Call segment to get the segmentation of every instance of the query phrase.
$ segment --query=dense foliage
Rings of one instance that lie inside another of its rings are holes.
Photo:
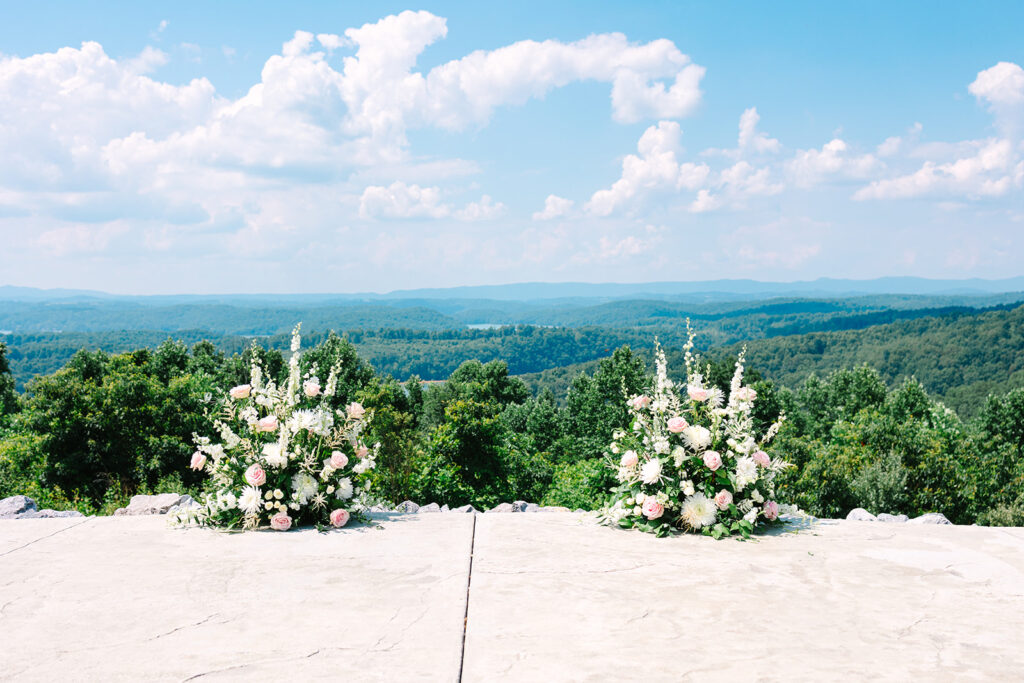
[[[374,470],[368,474],[371,493],[383,499],[488,506],[500,501],[517,499],[596,510],[607,502],[606,493],[615,483],[615,471],[604,462],[611,434],[629,427],[630,416],[623,397],[639,394],[651,382],[644,357],[625,345],[606,352],[585,373],[575,374],[563,392],[531,391],[505,361],[487,358],[462,362],[444,382],[398,381],[371,368],[350,337],[309,335],[315,346],[302,356],[304,364],[338,368],[334,409],[356,400],[375,415],[364,441],[381,443]],[[858,505],[874,512],[941,512],[959,523],[1018,524],[1024,521],[1024,390],[1012,390],[978,400],[973,417],[965,419],[936,400],[924,383],[906,379],[893,387],[879,371],[862,365],[807,377],[792,390],[770,381],[766,367],[751,359],[746,379],[759,398],[751,415],[754,429],[762,434],[780,411],[788,416],[768,454],[796,465],[776,479],[779,496],[819,516],[840,516]],[[85,511],[110,511],[133,493],[175,489],[197,492],[210,482],[189,468],[194,434],[203,432],[217,395],[247,380],[254,357],[279,385],[287,380],[288,366],[280,350],[254,345],[227,354],[211,342],[166,341],[155,348],[127,352],[79,351],[58,371],[32,380],[22,396],[14,394],[4,351],[0,349],[0,497],[23,492],[52,507],[74,506]],[[1019,310],[976,315],[990,344],[1011,343]],[[719,355],[702,371],[707,383],[727,392],[735,358]],[[951,335],[967,317],[940,323]],[[922,345],[929,349],[928,327],[921,327]]]

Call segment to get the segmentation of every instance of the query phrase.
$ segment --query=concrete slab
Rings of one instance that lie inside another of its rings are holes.
[[[563,515],[482,515],[477,522],[462,681],[755,680],[882,680],[1019,679],[1024,667],[1024,530],[828,521],[803,532],[764,537],[755,542],[719,541],[693,536],[664,539],[579,522],[579,516]]]
[[[0,522],[0,538],[8,552],[0,557],[0,679],[23,681],[85,680],[106,681],[265,680],[454,681],[459,671],[473,517],[450,515],[399,516],[372,528],[357,526],[324,534],[312,531],[229,534],[200,529],[178,530],[168,528],[164,517],[96,518],[68,528],[72,520],[19,520]]]

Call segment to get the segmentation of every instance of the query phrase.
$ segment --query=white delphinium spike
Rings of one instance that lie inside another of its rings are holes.
[[[739,390],[742,385],[746,347],[744,346],[740,353],[735,365],[735,370],[730,385],[729,408],[735,410],[738,404]]]
[[[324,392],[324,395],[328,397],[334,396],[337,388],[338,375],[340,370],[339,364],[336,364],[331,368]]]

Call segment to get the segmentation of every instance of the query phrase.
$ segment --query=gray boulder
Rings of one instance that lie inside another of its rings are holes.
[[[562,506],[541,506],[538,511],[541,512],[572,512],[569,508]]]
[[[369,512],[374,513],[378,513],[391,512],[390,508],[384,505],[379,504],[372,506],[369,510]]]
[[[421,514],[428,513],[438,513],[442,511],[439,505],[435,503],[431,503],[418,508],[417,513]]]
[[[525,512],[531,512],[535,513],[540,511],[540,506],[535,503],[528,503],[522,511]]]
[[[192,498],[191,496],[187,494],[182,496],[180,502],[169,508],[168,513],[173,513],[180,510],[197,508],[202,507],[200,503]]]
[[[441,512],[449,512],[450,510],[449,506],[446,504],[444,505],[442,505],[440,509]]]
[[[114,514],[120,516],[167,514],[171,508],[178,506],[187,501],[193,501],[190,496],[173,493],[152,495],[134,495],[127,507],[117,509]]]
[[[530,503],[523,501],[516,501],[512,503],[512,512],[525,512]]]
[[[914,524],[925,524],[948,525],[952,524],[942,513],[927,513],[909,520],[909,523]]]
[[[403,513],[416,513],[420,509],[419,505],[411,501],[406,500],[395,507],[395,511]]]
[[[477,510],[471,505],[467,504],[459,507],[453,508],[450,512],[457,513],[463,513],[476,514]]]
[[[889,523],[906,523],[910,518],[904,514],[894,515],[886,513],[880,513],[877,517],[877,521]]]
[[[509,513],[517,511],[514,508],[512,503],[502,503],[487,511],[489,513]]]
[[[846,518],[847,520],[858,521],[878,521],[878,518],[862,508],[855,508],[849,512]]]
[[[26,512],[21,514],[16,517],[18,519],[53,518],[67,518],[84,517],[84,514],[76,510],[58,511],[50,509],[44,509],[42,510],[35,510]]]
[[[22,495],[17,495],[0,500],[0,519],[11,518],[15,518],[27,512],[33,512],[38,509],[36,502],[32,499]]]

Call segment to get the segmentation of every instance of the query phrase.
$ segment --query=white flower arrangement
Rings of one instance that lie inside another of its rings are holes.
[[[743,385],[744,355],[740,354],[727,398],[719,388],[706,386],[693,350],[692,330],[684,347],[687,383],[678,387],[668,376],[664,351],[656,344],[656,374],[651,392],[627,399],[632,419],[631,429],[614,433],[607,458],[619,482],[601,516],[604,523],[666,535],[676,530],[700,533],[718,538],[736,534],[747,538],[758,526],[776,522],[782,509],[775,499],[774,479],[777,473],[791,465],[771,457],[763,450],[778,431],[782,417],[759,439],[754,437],[751,411],[757,398],[755,389]]]
[[[324,391],[314,373],[302,380],[300,373],[301,336],[297,325],[292,336],[288,384],[283,389],[264,379],[264,369],[254,360],[249,383],[231,388],[211,426],[221,441],[196,435],[196,452],[192,455],[191,468],[209,473],[211,488],[200,507],[182,510],[173,518],[173,523],[248,529],[268,527],[282,532],[301,524],[343,526],[363,509],[362,498],[370,487],[366,473],[374,468],[379,443],[369,449],[361,438],[372,416],[358,403],[349,404],[344,410],[333,411],[330,404],[336,388],[338,368],[332,370]]]

